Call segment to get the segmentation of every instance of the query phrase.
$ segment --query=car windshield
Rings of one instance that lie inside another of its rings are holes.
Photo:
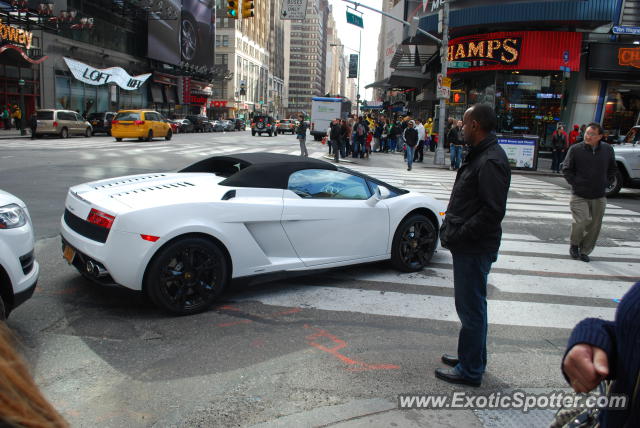
[[[124,121],[132,121],[139,120],[140,118],[140,114],[136,112],[121,112],[116,115],[115,120]]]
[[[53,120],[53,111],[38,111],[36,115],[38,121],[39,120]]]
[[[103,113],[92,113],[90,114],[89,114],[87,119],[89,120],[96,119],[102,119]]]

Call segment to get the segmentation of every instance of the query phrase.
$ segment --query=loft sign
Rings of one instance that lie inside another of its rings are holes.
[[[150,73],[134,76],[129,75],[125,70],[119,67],[113,67],[102,69],[98,69],[73,59],[64,57],[64,60],[75,78],[87,84],[94,85],[102,85],[112,83],[117,85],[124,90],[133,90],[140,89],[141,87],[151,75]]]

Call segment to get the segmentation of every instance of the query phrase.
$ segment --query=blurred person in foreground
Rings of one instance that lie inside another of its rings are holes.
[[[625,394],[628,400],[626,409],[602,409],[599,416],[600,428],[615,427],[640,427],[640,282],[637,282],[622,298],[616,312],[614,321],[608,321],[596,318],[587,318],[576,325],[570,337],[562,362],[562,373],[576,393],[586,393],[596,388],[600,382],[606,379],[614,381],[609,394]]]
[[[65,421],[44,397],[36,385],[28,370],[25,362],[15,350],[15,339],[5,323],[0,323],[0,427],[58,428],[69,427]]]

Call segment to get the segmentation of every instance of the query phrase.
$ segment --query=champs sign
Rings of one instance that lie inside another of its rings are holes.
[[[485,40],[467,40],[448,46],[448,61],[482,61],[487,64],[497,64],[516,65],[519,59],[522,40],[520,37],[507,37]]]

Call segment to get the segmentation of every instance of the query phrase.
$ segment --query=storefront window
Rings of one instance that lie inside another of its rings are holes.
[[[504,72],[496,74],[496,111],[498,118],[498,132],[505,134],[521,134],[538,135],[543,146],[549,140],[560,119],[562,111],[562,99],[567,85],[562,76],[554,74],[543,74],[537,75],[524,72]]]
[[[70,79],[65,77],[56,76],[56,84],[55,89],[56,93],[55,108],[58,109],[70,109]]]
[[[633,83],[627,83],[609,82],[609,89],[603,117],[603,128],[612,136],[618,135],[625,136],[632,127],[637,123],[640,113],[640,85]]]

